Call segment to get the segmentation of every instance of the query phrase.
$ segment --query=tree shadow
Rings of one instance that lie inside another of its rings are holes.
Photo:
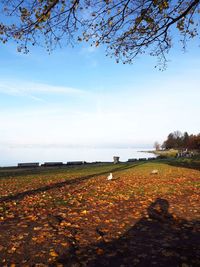
[[[67,267],[77,266],[98,267],[104,266],[117,267],[129,267],[134,266],[147,267],[151,266],[168,267],[188,267],[190,266],[195,267],[200,266],[200,249],[199,244],[200,236],[198,232],[200,226],[199,221],[189,221],[182,219],[175,219],[172,214],[169,213],[169,204],[167,200],[159,198],[149,206],[147,210],[148,214],[148,218],[144,217],[141,219],[119,238],[107,243],[102,236],[102,242],[92,244],[88,247],[80,248],[74,241],[73,243],[67,252],[63,253],[59,258],[57,262],[62,264]],[[104,235],[100,231],[100,235]]]
[[[48,185],[38,188],[18,193],[17,194],[0,197],[0,203],[2,202],[16,200],[20,200],[27,196],[33,195],[46,191],[53,189],[60,188],[67,185],[73,185],[79,184],[85,181],[98,176],[102,175],[106,175],[111,172],[115,172],[122,171],[132,168],[145,163],[139,163],[137,164],[127,164],[122,166],[116,167],[113,168],[108,171],[100,172],[96,172],[92,174],[85,176],[80,177],[67,180],[63,182],[54,183],[50,185]]]
[[[105,167],[110,165],[111,167],[114,163],[99,163],[95,164],[89,163],[90,164],[80,165],[59,166],[45,167],[41,166],[37,167],[22,168],[12,167],[0,167],[0,180],[3,179],[11,179],[14,177],[22,177],[30,175],[46,174],[53,173],[65,173],[67,169],[68,170],[74,170],[78,171],[92,167]],[[135,163],[126,163],[128,164],[121,163],[123,164],[118,164],[113,166],[113,171],[117,170],[130,168],[130,164],[132,168],[134,164],[135,166]]]

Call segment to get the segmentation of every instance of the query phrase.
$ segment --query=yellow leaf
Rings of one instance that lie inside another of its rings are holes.
[[[87,214],[87,210],[85,210],[80,213],[84,214]]]
[[[63,222],[60,223],[61,226],[71,226],[71,223],[63,221]]]
[[[102,255],[104,252],[104,250],[99,248],[96,250],[96,252],[98,255]]]
[[[42,227],[41,227],[34,227],[34,229],[32,230],[37,231],[42,229]]]
[[[163,252],[162,250],[162,254],[167,257],[169,257],[173,255],[173,252],[168,251],[164,250]],[[185,267],[186,267],[186,266],[185,265]]]
[[[49,255],[53,257],[57,257],[59,255],[53,250],[51,250],[49,254]]]
[[[64,243],[65,242],[61,243],[62,246],[67,247],[70,245],[66,242]]]

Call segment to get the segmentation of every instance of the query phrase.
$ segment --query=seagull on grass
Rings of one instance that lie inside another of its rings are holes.
[[[107,180],[112,180],[113,178],[113,177],[112,173],[110,173],[107,178]]]

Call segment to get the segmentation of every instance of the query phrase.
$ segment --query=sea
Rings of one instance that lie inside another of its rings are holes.
[[[17,166],[18,163],[38,162],[41,164],[45,162],[61,162],[65,163],[69,161],[103,162],[113,162],[113,156],[120,156],[120,161],[124,162],[129,159],[136,158],[144,158],[155,157],[155,155],[151,153],[145,152],[146,151],[153,150],[153,148],[92,148],[71,148],[61,147],[57,148],[53,147],[44,147],[40,148],[36,147],[18,147],[13,146],[8,147],[0,147],[0,167]]]

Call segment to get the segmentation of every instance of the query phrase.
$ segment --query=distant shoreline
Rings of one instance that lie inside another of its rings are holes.
[[[69,161],[75,161],[98,162],[113,162],[113,156],[120,156],[120,161],[125,162],[129,159],[137,158],[136,159],[147,157],[156,157],[150,153],[145,152],[149,150],[153,150],[153,147],[139,147],[137,148],[128,148],[110,149],[112,148],[106,149],[78,149],[80,148],[74,149],[65,149],[67,148],[60,149],[54,148],[49,150],[41,148],[42,149],[22,148],[17,148],[12,150],[8,148],[1,148],[0,166],[5,167],[15,166],[19,163],[25,163],[38,162],[41,164],[45,162],[61,162],[65,163]],[[145,153],[139,153],[138,150],[144,150]]]
[[[175,157],[177,155],[178,151],[179,150],[174,149],[171,149],[167,150],[157,150],[141,151],[138,152],[148,153],[151,153],[157,156],[165,157],[169,158],[170,157]]]
[[[148,153],[153,153],[157,151],[153,150],[144,150],[146,151],[142,150],[137,152]]]

